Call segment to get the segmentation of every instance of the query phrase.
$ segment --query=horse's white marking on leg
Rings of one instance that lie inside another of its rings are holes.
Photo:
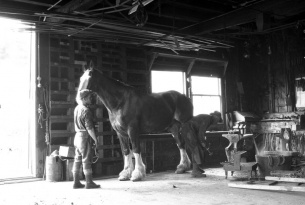
[[[179,149],[180,151],[180,162],[175,173],[180,174],[185,172],[190,169],[191,163],[190,159],[189,158],[185,149]]]
[[[131,180],[134,181],[139,181],[145,178],[146,174],[146,168],[142,160],[141,155],[141,154],[134,153],[135,161],[135,169],[132,173],[132,175]]]
[[[133,155],[131,151],[130,151],[129,155],[124,155],[124,169],[120,172],[118,180],[122,181],[129,180],[130,180],[132,173],[134,169],[133,160],[132,162],[132,157]]]

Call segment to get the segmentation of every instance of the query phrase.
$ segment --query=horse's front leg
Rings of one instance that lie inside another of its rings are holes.
[[[131,179],[129,180],[134,181],[140,181],[146,177],[146,167],[143,162],[142,159],[141,154],[139,153],[134,153],[135,161],[135,168],[133,172],[132,173]]]
[[[181,124],[179,122],[175,122],[172,126],[168,128],[168,131],[171,133],[175,140],[180,152],[180,163],[179,163],[175,172],[176,174],[180,174],[184,173],[189,170],[190,170],[191,164],[191,162],[187,154],[185,147],[185,142],[184,140],[179,133]]]
[[[141,153],[140,145],[139,134],[138,130],[136,126],[130,126],[128,132],[129,136],[131,140],[133,153],[134,153],[135,161],[135,168],[133,172],[132,171],[131,181],[140,181],[146,177],[146,167],[143,162],[142,160]]]
[[[129,141],[128,136],[123,136],[118,134],[118,135],[120,142],[121,148],[124,155],[124,167],[122,171],[120,172],[118,180],[123,181],[130,180],[131,178],[132,173],[134,169],[133,161],[132,160],[132,156],[133,156],[131,151],[129,147]]]

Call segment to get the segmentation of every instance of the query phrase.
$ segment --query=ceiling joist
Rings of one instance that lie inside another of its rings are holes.
[[[211,32],[224,29],[243,24],[255,21],[258,14],[263,13],[267,13],[277,15],[275,8],[279,8],[279,6],[289,8],[288,4],[292,4],[291,0],[273,0],[263,1],[263,0],[251,5],[240,8],[233,11],[204,21],[184,28],[180,29],[181,32],[186,33],[192,33],[196,35],[202,35]],[[299,1],[299,7],[303,8],[303,12],[305,5],[305,1]],[[281,10],[281,13],[278,13],[283,16],[290,14],[285,12],[285,10]],[[286,12],[288,11],[286,8]]]

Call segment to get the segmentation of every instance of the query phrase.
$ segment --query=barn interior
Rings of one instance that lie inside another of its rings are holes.
[[[0,157],[3,162],[0,178],[0,204],[16,204],[24,199],[25,204],[116,204],[123,203],[180,204],[184,203],[203,204],[298,204],[304,203],[305,181],[305,55],[305,1],[299,0],[207,0],[203,1],[163,0],[1,0],[0,13],[2,29],[0,51],[0,120],[2,135],[0,142]],[[221,112],[223,121],[206,134],[208,149],[205,160],[206,178],[192,178],[189,172],[180,175],[174,173],[179,161],[179,151],[172,136],[167,133],[141,135],[142,157],[147,170],[146,179],[140,182],[119,182],[117,177],[124,165],[123,155],[117,135],[110,123],[107,109],[101,104],[95,112],[98,123],[98,157],[93,165],[93,177],[102,187],[92,192],[72,189],[73,140],[75,135],[73,113],[76,103],[75,98],[83,68],[90,62],[105,75],[135,87],[141,94],[150,94],[171,84],[192,100],[195,114],[208,114],[216,110]],[[22,40],[3,29],[28,36],[26,47],[21,49]],[[4,23],[2,19],[19,21],[19,27],[11,28],[12,23]],[[156,74],[165,73],[169,74],[165,78]],[[21,57],[13,57],[19,50]],[[12,41],[8,40],[11,34]]]

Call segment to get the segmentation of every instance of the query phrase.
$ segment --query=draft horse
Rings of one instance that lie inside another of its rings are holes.
[[[193,106],[190,99],[176,91],[171,91],[149,94],[141,94],[134,88],[121,82],[106,76],[100,71],[93,68],[90,63],[89,69],[85,70],[81,77],[76,99],[79,100],[79,92],[83,89],[89,89],[95,92],[108,111],[110,121],[113,128],[116,132],[119,139],[122,151],[124,154],[124,169],[120,172],[118,180],[127,180],[138,181],[143,179],[146,175],[146,168],[141,158],[140,139],[140,134],[148,134],[162,132],[166,131],[171,133],[180,151],[180,162],[175,173],[183,173],[190,168],[191,163],[185,149],[185,144],[179,133],[181,125],[193,117]],[[132,152],[135,159],[135,166],[133,165],[132,156]]]

